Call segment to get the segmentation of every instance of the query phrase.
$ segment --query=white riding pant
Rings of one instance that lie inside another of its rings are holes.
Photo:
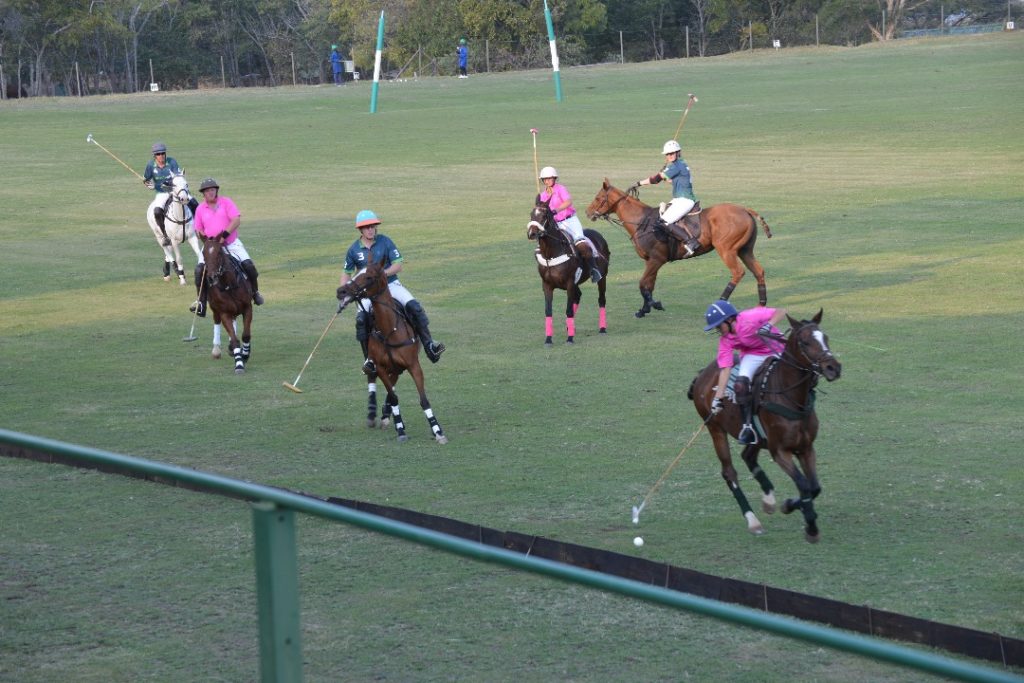
[[[670,225],[678,221],[692,209],[695,203],[693,200],[683,197],[677,197],[667,204],[661,216],[666,223]]]
[[[585,237],[582,224],[575,213],[557,224],[559,228],[567,231],[572,237],[574,243],[582,241],[586,238]]]
[[[411,301],[415,298],[397,279],[388,285],[389,292],[393,298],[401,304],[403,308]],[[361,300],[362,309],[368,311],[372,310],[372,301],[366,297]]]
[[[773,357],[771,354],[766,355],[752,354],[747,354],[741,358],[738,370],[739,375],[751,381],[754,375],[766,359]]]
[[[240,263],[251,259],[240,239],[236,239],[233,243],[225,245],[226,249],[230,255],[237,259]],[[202,252],[200,252],[199,259],[199,264],[204,264],[205,262]]]

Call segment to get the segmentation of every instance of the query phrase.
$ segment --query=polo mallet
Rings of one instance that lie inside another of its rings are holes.
[[[531,127],[530,131],[532,135],[533,143],[533,158],[535,170],[535,174],[534,175],[538,194],[540,194],[540,186],[539,173],[537,149],[537,139],[538,129]]]
[[[283,386],[295,393],[304,393],[297,386],[304,371],[310,362],[315,352],[326,335],[334,321],[337,319],[341,312],[339,309],[335,314],[330,321],[303,365],[293,383],[283,382]]]
[[[709,414],[707,419],[705,419],[697,430],[668,467],[662,476],[651,488],[645,496],[639,506],[632,506],[632,524],[639,524],[639,516],[652,496],[663,483],[686,451],[692,444],[704,429],[711,418],[714,414]]]
[[[202,290],[205,285],[205,277],[206,265],[204,261],[200,285],[193,317],[191,329],[189,335],[182,339],[183,342],[192,342],[197,340],[198,338],[195,334],[195,325],[200,303]]]
[[[693,103],[697,102],[698,98],[692,93],[688,93],[688,101],[676,131],[672,139],[674,140],[678,140],[679,135],[684,123]]]
[[[95,140],[90,132],[87,136],[87,143],[90,142],[96,145],[138,178],[141,180],[145,179],[133,169],[111,152]]]

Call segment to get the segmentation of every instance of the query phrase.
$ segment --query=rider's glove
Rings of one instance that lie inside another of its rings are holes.
[[[773,335],[771,323],[764,323],[758,330],[757,334],[761,336],[769,336]]]
[[[155,187],[154,181],[152,179],[148,180],[144,180],[143,182],[145,186],[149,189],[154,189]]]
[[[717,397],[712,400],[711,406],[711,415],[716,415],[720,413],[724,407],[723,398]]]

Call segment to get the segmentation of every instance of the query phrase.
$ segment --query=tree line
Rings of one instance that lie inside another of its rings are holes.
[[[472,71],[499,71],[542,67],[550,61],[542,0],[0,0],[0,90],[9,97],[138,92],[155,80],[163,89],[329,82],[329,54],[332,43],[365,74],[373,68],[378,16],[384,10],[386,21],[384,61],[389,75],[419,71],[427,75],[449,75],[455,72],[454,48],[460,37],[469,41]],[[957,21],[1002,21],[1017,0],[790,0],[549,0],[562,65],[710,56],[755,47],[825,44],[850,45],[894,38],[906,27],[936,28],[955,17]]]

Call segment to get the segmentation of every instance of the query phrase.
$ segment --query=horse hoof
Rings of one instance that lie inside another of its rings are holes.
[[[777,506],[773,492],[762,496],[762,509],[767,514],[774,514]]]
[[[389,418],[382,418],[379,423],[379,427],[383,430],[390,426],[391,423]]]
[[[573,345],[574,343],[574,339],[572,338],[567,338],[566,343],[566,344]]]
[[[372,429],[376,427],[376,422],[375,418],[368,418],[367,421],[367,428]]]
[[[602,327],[602,328],[599,329],[599,334],[605,334],[607,333],[607,329]]]
[[[220,359],[222,355],[222,351],[220,346],[214,346],[212,350],[211,355],[213,359]]]
[[[817,531],[812,534],[811,532],[805,530],[805,539],[808,543],[813,544],[817,544],[820,539],[820,535]]]
[[[654,301],[651,306],[655,309],[660,311],[665,309],[660,301]]]
[[[546,348],[552,348],[553,346],[553,342],[551,341],[546,341],[545,340],[544,345]]]
[[[397,440],[400,442],[404,442],[408,440],[408,435],[404,434],[400,434],[399,436],[398,434]]]
[[[643,310],[639,310],[634,314],[636,318],[643,318],[646,314]]]
[[[245,373],[245,368],[243,367],[236,367],[234,371],[236,375],[240,375]]]
[[[757,526],[752,527],[748,527],[748,531],[755,536],[759,536],[764,534],[764,530],[762,525],[758,524]]]
[[[163,279],[165,282],[169,282],[171,280],[170,276],[164,276]]]
[[[448,440],[446,436],[442,435],[438,435],[435,437],[438,444],[447,444]]]

